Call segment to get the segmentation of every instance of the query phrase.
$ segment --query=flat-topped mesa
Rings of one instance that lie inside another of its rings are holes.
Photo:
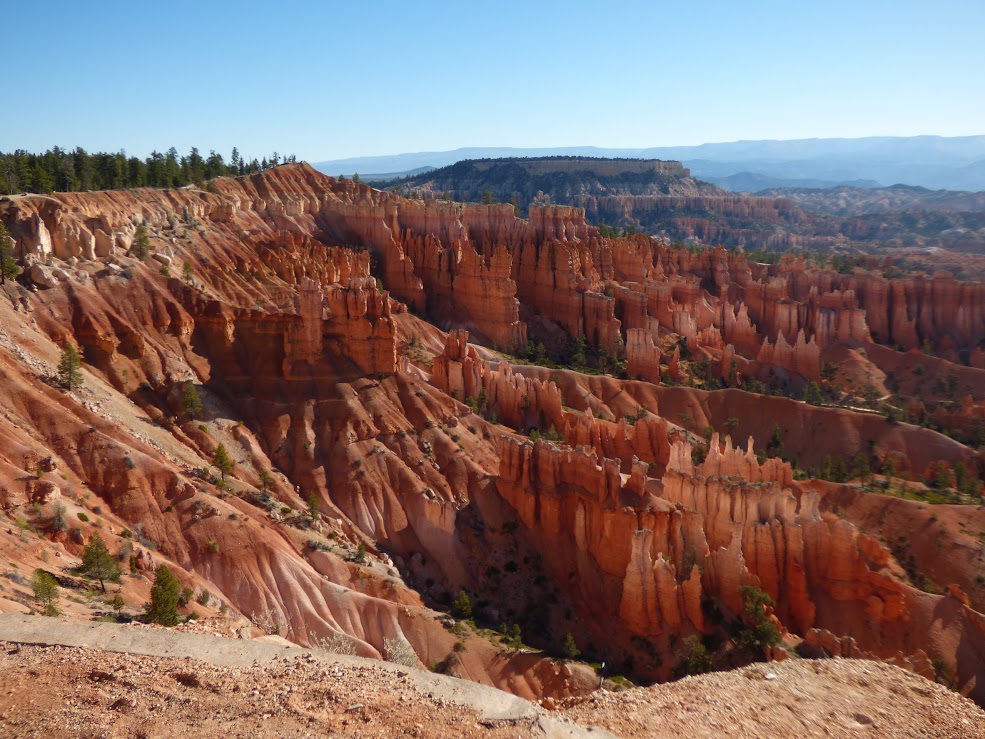
[[[681,177],[690,177],[690,172],[679,161],[629,158],[625,159],[616,158],[554,157],[542,158],[533,157],[527,158],[489,160],[476,160],[472,162],[475,170],[481,172],[503,162],[508,162],[530,174],[561,173],[580,173],[608,177],[646,174]]]

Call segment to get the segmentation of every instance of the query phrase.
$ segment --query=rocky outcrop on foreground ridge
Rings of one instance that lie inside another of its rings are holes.
[[[616,693],[599,692],[590,697],[568,701],[552,714],[525,701],[496,698],[495,691],[465,690],[445,678],[357,660],[300,654],[282,661],[231,664],[103,652],[91,649],[23,646],[0,654],[0,672],[9,688],[0,698],[0,717],[7,737],[67,733],[171,735],[214,737],[235,734],[282,736],[332,730],[354,736],[400,735],[454,737],[475,733],[490,737],[573,737],[584,736],[662,737],[715,734],[727,723],[748,737],[772,737],[786,734],[840,736],[933,736],[976,739],[985,735],[985,716],[979,708],[944,687],[886,665],[857,660],[793,661],[691,678],[673,684]],[[223,650],[215,643],[209,645],[213,661],[217,653],[242,653],[242,642],[229,642]],[[68,693],[76,698],[69,704],[61,702]],[[186,637],[173,634],[179,646]]]
[[[782,375],[795,384],[816,377],[828,352],[866,349],[874,362],[908,356],[876,342],[931,342],[947,363],[985,338],[983,287],[941,276],[894,281],[861,272],[848,276],[813,270],[792,259],[770,268],[717,248],[700,253],[673,250],[644,237],[604,239],[574,207],[535,207],[526,221],[508,207],[414,201],[290,165],[247,178],[214,180],[208,189],[155,190],[17,197],[0,201],[0,211],[24,267],[45,266],[52,281],[3,285],[0,306],[0,504],[11,525],[0,529],[0,552],[23,571],[50,568],[68,583],[84,542],[98,529],[137,576],[124,579],[123,595],[132,608],[146,600],[151,568],[165,561],[201,599],[189,609],[253,623],[303,645],[341,639],[362,657],[390,656],[395,644],[408,644],[422,664],[534,698],[566,699],[590,690],[585,668],[505,643],[444,613],[460,590],[468,593],[479,623],[519,625],[526,642],[558,655],[566,633],[587,653],[642,679],[670,679],[688,662],[681,646],[692,636],[716,646],[720,667],[743,662],[732,632],[743,625],[742,585],[759,587],[775,601],[770,617],[792,646],[813,629],[852,640],[861,654],[918,669],[936,659],[964,692],[985,702],[985,626],[980,593],[955,588],[947,564],[919,580],[899,546],[823,505],[835,484],[796,480],[791,465],[766,453],[765,442],[778,422],[786,428],[785,448],[809,459],[825,454],[893,456],[918,475],[941,461],[979,470],[978,452],[940,434],[867,414],[730,389],[710,392],[663,383],[702,360],[740,387],[743,377]],[[630,359],[629,379],[519,364],[492,350],[541,342],[552,352],[579,335],[588,351]],[[85,384],[69,393],[52,386],[60,348],[71,340],[85,351]],[[0,610],[23,610],[30,594],[9,577]],[[151,254],[144,262],[125,254],[140,225],[149,233]],[[234,469],[222,480],[209,463],[220,442],[230,451]],[[985,532],[982,510],[970,508],[961,530]],[[194,419],[182,401],[193,386],[205,407]],[[82,598],[64,605],[69,616],[89,616]]]

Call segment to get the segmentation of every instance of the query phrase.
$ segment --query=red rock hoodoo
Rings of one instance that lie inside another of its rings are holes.
[[[984,420],[985,380],[977,347],[985,338],[985,286],[942,275],[889,279],[861,270],[847,276],[790,258],[765,266],[722,248],[687,251],[641,235],[605,239],[578,207],[534,206],[525,221],[509,206],[412,200],[321,175],[305,165],[286,165],[257,175],[213,181],[209,188],[5,197],[0,209],[27,277],[1,286],[0,505],[12,521],[36,514],[41,538],[29,547],[14,532],[0,533],[0,552],[36,567],[43,553],[73,563],[98,522],[113,552],[125,552],[138,574],[166,561],[189,588],[209,590],[200,612],[275,626],[282,636],[306,645],[346,635],[359,655],[382,657],[393,640],[408,642],[422,662],[531,697],[567,697],[592,689],[594,677],[551,658],[569,632],[584,651],[644,679],[671,679],[687,661],[679,646],[691,635],[721,646],[721,660],[739,660],[732,633],[744,619],[743,586],[758,587],[773,600],[771,615],[791,644],[885,659],[925,672],[933,659],[979,702],[985,701],[985,593],[960,557],[928,567],[928,552],[908,550],[869,506],[896,499],[859,488],[879,466],[889,489],[937,475],[940,463],[979,480],[983,461],[970,439]],[[447,609],[460,590],[469,595],[479,623],[521,625],[524,640],[546,652],[521,651],[462,624],[452,634]],[[69,393],[53,386],[60,349],[68,340],[84,350],[85,384]],[[950,437],[875,409],[895,399],[918,400]],[[985,517],[976,506],[943,505],[940,519],[963,516],[951,532],[985,532]],[[139,223],[150,233],[152,254],[143,262],[127,253]],[[944,387],[940,394],[917,397],[916,361]],[[234,466],[225,477],[212,471],[211,457],[221,442]],[[127,600],[147,598],[144,578],[123,585]],[[839,483],[803,474],[843,465]],[[201,413],[182,402],[189,385],[204,399]],[[942,404],[951,385],[965,403]],[[17,605],[4,590],[0,611]]]

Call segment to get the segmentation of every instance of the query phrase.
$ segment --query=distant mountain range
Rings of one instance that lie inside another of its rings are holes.
[[[440,152],[423,152],[333,160],[316,163],[315,167],[326,174],[351,176],[357,172],[363,179],[379,179],[380,172],[395,177],[446,166],[467,159],[561,156],[621,157],[681,161],[694,176],[728,189],[746,192],[780,187],[885,186],[903,184],[939,189],[985,191],[985,139],[984,135],[960,137],[931,136],[747,141],[680,147],[625,148],[573,147],[547,148],[473,147]]]

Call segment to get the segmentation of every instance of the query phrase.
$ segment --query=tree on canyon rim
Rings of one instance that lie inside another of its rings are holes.
[[[13,240],[9,232],[2,222],[0,222],[0,284],[5,283],[7,278],[13,278],[18,274],[19,269],[13,257]]]

